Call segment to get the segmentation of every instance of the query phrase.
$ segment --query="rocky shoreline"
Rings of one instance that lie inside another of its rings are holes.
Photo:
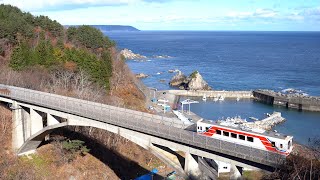
[[[134,53],[133,51],[126,48],[122,50],[121,49],[120,54],[127,60],[145,60],[149,57],[143,55]],[[165,59],[172,58],[171,56],[167,55],[154,55],[149,58],[158,59]]]
[[[142,55],[133,53],[131,50],[127,49],[124,49],[120,51],[120,53],[123,57],[124,55],[124,58],[129,60],[138,59],[146,59],[147,57]]]

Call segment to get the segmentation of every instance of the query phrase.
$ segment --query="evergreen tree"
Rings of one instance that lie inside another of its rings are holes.
[[[17,46],[14,50],[11,57],[10,66],[11,67],[16,70],[21,70],[31,64],[32,64],[33,57],[33,53],[26,42],[24,42],[19,45],[21,46]]]
[[[54,50],[52,45],[50,41],[44,40],[40,40],[39,44],[38,45],[35,49],[35,63],[38,64],[43,65],[47,67],[49,67],[54,64]]]

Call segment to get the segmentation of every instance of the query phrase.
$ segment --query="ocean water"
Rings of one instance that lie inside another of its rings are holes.
[[[211,87],[218,90],[237,90],[270,89],[278,91],[289,88],[300,90],[311,95],[320,96],[320,32],[206,32],[170,31],[142,31],[140,32],[111,32],[106,34],[112,39],[116,41],[119,49],[127,48],[131,50],[135,53],[139,53],[148,57],[147,61],[140,62],[131,60],[127,62],[132,71],[136,73],[144,73],[151,76],[142,80],[147,86],[162,89],[169,89],[168,83],[174,74],[167,71],[170,69],[178,69],[187,75],[196,70],[198,70]],[[306,112],[300,112],[283,108],[274,107],[251,101],[241,101],[239,102],[227,101],[220,103],[213,102],[209,100],[193,106],[193,111],[208,119],[215,119],[223,117],[239,115],[245,118],[250,116],[261,117],[265,113],[270,113],[274,111],[281,111],[283,116],[287,118],[286,122],[276,127],[281,132],[294,135],[298,142],[306,144],[309,137],[314,137],[320,134],[320,113]],[[168,58],[155,58],[155,56],[162,55],[171,56]]]

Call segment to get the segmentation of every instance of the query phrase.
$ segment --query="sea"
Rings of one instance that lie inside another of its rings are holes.
[[[134,73],[143,73],[150,76],[141,80],[148,86],[161,90],[172,89],[168,84],[174,73],[170,73],[169,70],[179,70],[188,75],[197,70],[214,90],[240,90],[271,89],[277,91],[282,91],[291,88],[303,93],[315,96],[320,96],[320,32],[255,32],[233,31],[139,31],[137,32],[108,32],[104,34],[116,41],[118,49],[128,48],[134,52],[146,56],[145,60],[128,60],[127,63]],[[293,135],[296,142],[307,145],[314,138],[320,137],[320,113],[294,110],[264,104],[251,100],[229,101],[215,102],[209,99],[205,102],[199,99],[199,104],[191,104],[191,110],[204,118],[213,120],[236,116],[240,116],[246,119],[250,117],[263,118],[267,112],[280,111],[287,121],[276,126],[275,130],[285,134]]]

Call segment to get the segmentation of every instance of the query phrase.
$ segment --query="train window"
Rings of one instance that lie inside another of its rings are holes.
[[[280,148],[283,148],[283,144],[280,144]]]
[[[239,139],[244,140],[245,140],[245,136],[243,135],[239,135]]]
[[[202,130],[202,127],[200,125],[200,130]]]
[[[253,137],[247,136],[247,141],[253,142]]]
[[[290,149],[291,145],[291,141],[289,141],[288,144],[288,149]]]
[[[200,126],[198,126],[197,129],[200,129]]]
[[[271,142],[273,148],[274,146],[275,148],[275,142]]]
[[[231,133],[231,137],[233,138],[237,138],[237,134],[233,133]]]
[[[216,130],[216,133],[219,135],[221,135],[221,130]]]
[[[229,136],[229,132],[223,131],[223,135],[225,136]]]
[[[210,130],[209,129],[209,127],[206,127],[206,131]]]

